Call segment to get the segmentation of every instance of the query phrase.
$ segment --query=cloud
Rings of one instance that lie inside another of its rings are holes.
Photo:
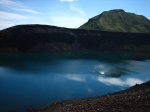
[[[41,14],[39,12],[32,10],[20,8],[12,8],[12,9],[20,11],[22,11],[35,14]]]
[[[127,85],[132,86],[136,84],[140,84],[144,82],[145,81],[143,81],[140,79],[132,78],[128,78],[127,80],[126,78],[126,82],[125,80],[126,84],[129,84]]]
[[[86,80],[84,78],[78,75],[73,74],[70,74],[66,75],[66,78],[70,80],[81,82],[84,82]]]
[[[77,12],[83,16],[87,15],[86,14],[85,12],[77,7],[71,5],[70,8],[72,10],[76,12]]]
[[[94,93],[94,91],[88,87],[87,86],[87,91],[90,93]]]
[[[87,21],[87,19],[81,17],[71,16],[55,16],[51,17],[51,19],[55,25],[62,27],[64,27],[64,26],[68,28],[77,28],[81,25]]]
[[[9,20],[16,19],[14,20],[18,19],[16,20],[21,19],[26,19],[28,18],[24,16],[19,14],[6,12],[2,11],[0,11],[0,16],[1,14],[0,19],[1,20]]]
[[[12,13],[1,11],[0,12],[0,29],[2,29],[13,26],[17,24],[21,21],[28,19],[29,18],[22,15],[13,13]]]
[[[19,0],[0,0],[0,8],[1,6],[0,13],[0,29],[2,29],[16,25],[20,24],[24,24],[26,23],[28,24],[34,22],[34,20],[33,22],[34,18],[37,18],[37,15],[34,14],[41,14],[41,13],[31,9],[31,8],[25,5],[24,4],[24,3]],[[3,10],[3,11],[1,10],[2,8]],[[26,12],[28,13],[23,13]],[[30,22],[29,20],[30,17]]]
[[[110,85],[123,86],[130,86],[128,87],[135,85],[136,84],[140,84],[144,82],[143,80],[135,78],[128,78],[124,80],[123,80],[116,78],[109,78],[99,77],[98,80],[99,81],[102,83],[107,84],[105,85]]]
[[[28,7],[23,4],[21,4],[23,3],[19,1],[15,1],[15,2],[11,0],[0,0],[0,5],[1,5],[6,8],[9,9],[13,10],[11,9],[15,10],[22,11],[34,14],[39,14],[39,12],[32,10]]]
[[[1,21],[0,19],[0,26],[2,27],[6,27],[13,26],[15,24],[13,22],[7,21]]]
[[[7,21],[1,21],[0,19],[0,29],[6,28],[12,26],[16,25],[13,23],[15,22]]]
[[[50,18],[53,24],[54,25],[62,27],[73,28],[77,28],[86,22],[87,22],[88,18],[85,17],[86,13],[84,11],[77,7],[70,5],[69,8],[72,12],[70,14],[70,10],[68,13],[64,12],[58,12],[56,15],[56,13],[51,15]],[[73,12],[77,12],[76,14]]]
[[[14,4],[14,2],[10,0],[0,0],[0,4],[3,5],[7,5]]]
[[[60,0],[58,1],[65,2],[74,2],[79,0]]]
[[[106,84],[107,85],[111,85],[124,86],[124,84],[120,79],[116,78],[107,78],[99,77],[98,80],[99,81]]]

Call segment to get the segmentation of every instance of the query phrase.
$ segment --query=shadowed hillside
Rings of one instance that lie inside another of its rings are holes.
[[[11,27],[4,30],[0,31],[0,51],[3,52],[65,52],[70,52],[85,51],[83,52],[90,51],[98,51],[96,52],[103,51],[150,51],[150,34],[146,33],[127,33],[103,31],[76,29],[70,29],[57,27],[53,26],[43,25],[20,25],[12,27]]]

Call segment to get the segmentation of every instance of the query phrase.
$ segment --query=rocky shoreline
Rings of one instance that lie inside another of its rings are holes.
[[[27,112],[150,112],[150,81],[144,83],[139,85],[137,84],[134,86],[128,89],[110,94],[109,94],[102,96],[90,98],[88,98],[77,100],[69,100],[65,101],[55,102],[46,107],[39,109],[28,109]]]

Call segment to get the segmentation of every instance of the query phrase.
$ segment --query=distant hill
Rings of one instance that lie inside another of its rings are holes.
[[[90,19],[89,20],[88,22],[79,27],[79,29],[96,30],[104,31],[108,31],[125,32],[135,32],[146,33],[150,33],[150,20],[145,17],[141,15],[137,15],[133,13],[129,13],[124,11],[125,10],[119,9],[114,10],[106,11]]]
[[[0,31],[0,52],[90,52],[111,51],[143,51],[150,52],[150,33],[132,33],[116,32],[104,31],[94,30],[74,29],[70,29],[53,26],[43,25],[17,25],[19,26],[14,26]]]

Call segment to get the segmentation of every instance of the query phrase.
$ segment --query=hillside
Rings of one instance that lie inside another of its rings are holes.
[[[0,52],[89,52],[110,51],[144,51],[149,52],[150,50],[150,34],[148,33],[132,33],[114,32],[93,30],[73,29],[62,28],[53,26],[43,25],[20,25],[12,27],[0,31]]]
[[[150,20],[145,17],[141,15],[137,15],[133,13],[129,13],[124,11],[125,10],[119,9],[114,10],[106,11],[90,19],[89,20],[88,22],[79,27],[79,29],[96,30],[104,31],[108,31],[125,32],[133,32],[146,33],[150,33]]]

